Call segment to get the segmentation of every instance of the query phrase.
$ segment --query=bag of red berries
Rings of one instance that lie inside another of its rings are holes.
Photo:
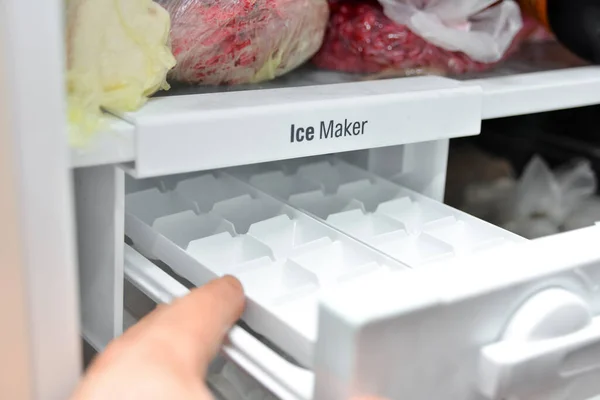
[[[318,67],[354,73],[401,72],[415,70],[435,71],[442,74],[457,74],[484,70],[502,59],[510,48],[522,27],[522,19],[518,5],[512,0],[422,0],[329,0],[331,15],[323,46],[313,59]]]
[[[170,38],[177,65],[170,73],[169,80],[195,84],[208,84],[212,85],[252,83],[272,79],[288,72],[309,60],[321,46],[329,15],[327,0],[157,0],[171,15],[171,26]]]

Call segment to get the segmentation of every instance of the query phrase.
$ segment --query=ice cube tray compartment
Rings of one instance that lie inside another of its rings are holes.
[[[498,233],[498,230],[488,226],[482,225],[469,224],[464,221],[455,219],[451,217],[433,224],[426,228],[425,232],[431,236],[451,245],[457,254],[470,253],[483,248],[490,248],[503,243],[505,239]]]
[[[368,243],[373,242],[394,232],[400,231],[404,232],[405,228],[404,224],[384,215],[370,214],[365,214],[361,209],[358,209],[330,215],[326,221],[333,226],[355,237]]]
[[[296,174],[306,179],[322,185],[326,193],[336,193],[340,186],[349,183],[362,179],[361,175],[350,169],[346,168],[333,168],[330,162],[326,160],[322,161],[314,162],[299,166]],[[285,166],[283,168],[288,170],[292,170],[295,168],[286,168]]]
[[[256,199],[245,193],[244,195],[215,203],[211,212],[220,216],[226,220],[230,221],[235,226],[236,232],[240,234],[247,233],[252,224],[280,215],[284,215],[286,211],[283,204],[267,199]]]
[[[289,199],[289,197],[297,193],[304,193],[314,191],[318,191],[322,189],[321,185],[315,183],[307,180],[297,175],[289,177],[284,175],[283,171],[274,171],[253,175],[250,179],[250,184],[268,193],[272,193],[280,198]]]
[[[380,203],[375,210],[375,214],[385,216],[395,220],[403,224],[407,231],[413,233],[417,233],[427,228],[428,225],[449,217],[453,219],[453,215],[446,210],[441,209],[439,207],[430,207],[418,198],[414,200],[407,196],[402,197]]]
[[[197,172],[192,172],[162,177],[157,177],[141,179],[136,179],[129,175],[125,175],[125,190],[126,194],[133,193],[153,188],[157,188],[162,192],[172,191],[177,185],[181,181],[193,178],[201,174]]]
[[[178,213],[187,210],[198,211],[197,205],[193,202],[175,192],[161,192],[157,187],[127,195],[126,208],[126,212],[132,214],[137,218],[149,225],[153,225],[156,219],[164,216]]]
[[[300,266],[313,273],[317,276],[320,286],[328,286],[347,279],[374,271],[381,266],[372,259],[372,254],[365,248],[345,244],[338,241],[328,246],[311,251],[296,257],[292,257],[291,260]]]
[[[186,211],[197,212],[197,207],[195,203],[185,198],[174,192],[162,192],[155,187],[126,195],[125,211],[125,217],[126,227],[125,234],[131,238],[135,235],[136,239],[134,245],[137,250],[144,254],[151,254],[155,243],[156,237],[142,227],[146,225],[153,226],[156,220],[161,217]]]
[[[150,243],[140,250],[148,257],[160,260],[171,267],[174,272],[195,285],[200,285],[217,276],[232,274],[238,277],[246,288],[248,307],[243,319],[254,330],[264,335],[303,364],[310,366],[312,346],[316,340],[317,302],[322,292],[360,277],[379,276],[382,270],[390,273],[405,271],[407,267],[312,217],[225,173],[216,172],[208,174],[191,176],[171,183],[166,191],[155,188],[126,195],[127,225],[125,230],[135,245],[140,239]],[[312,189],[315,184],[302,182],[303,188]]]
[[[367,179],[361,179],[361,180],[340,185],[337,192],[341,197],[354,200],[360,202],[363,206],[364,210],[368,212],[373,212],[381,203],[395,199],[399,196],[401,196],[399,188],[379,182],[372,182]]]
[[[488,249],[506,242],[519,242],[523,239],[492,225],[414,192],[343,161],[335,157],[330,156],[316,160],[294,160],[289,167],[286,162],[272,163],[265,167],[268,172],[261,172],[260,166],[255,166],[253,172],[236,175],[252,184],[260,181],[259,189],[286,201],[291,205],[314,215],[336,228],[411,266],[418,266],[452,256],[458,256]],[[306,181],[322,188],[309,187]],[[299,176],[304,184],[297,184]]]
[[[319,284],[317,276],[312,272],[289,260],[285,260],[245,271],[240,271],[237,276],[244,286],[247,295],[265,304],[274,303],[280,304],[308,294],[316,292],[319,288]],[[266,286],[265,282],[270,282]]]
[[[355,200],[349,200],[337,195],[327,195],[321,191],[313,191],[311,192],[303,193],[290,196],[289,200],[289,204],[298,208],[306,211],[322,219],[326,219],[332,214],[355,209],[363,209],[363,205],[359,202]]]
[[[230,274],[235,274],[236,271],[252,268],[256,266],[267,265],[271,264],[274,258],[271,249],[263,243],[247,235],[233,236],[228,232],[224,232],[215,235],[192,241],[186,249],[189,254],[201,264],[219,276]],[[197,285],[202,284],[197,282],[192,282]]]
[[[247,194],[246,190],[240,185],[238,185],[228,179],[216,179],[213,174],[205,174],[194,178],[182,180],[176,184],[175,191],[187,198],[197,203],[200,211],[205,212],[211,211],[215,203],[242,196]]]
[[[275,259],[285,258],[315,248],[325,246],[331,243],[330,233],[325,226],[305,220],[295,220],[286,215],[283,215],[253,224],[247,234],[266,244],[272,249]]]
[[[214,235],[223,232],[228,232],[233,235],[236,231],[232,223],[212,214],[205,214],[199,215],[190,210],[178,213],[156,219],[153,225],[155,231],[160,234],[168,238],[180,247],[186,249],[191,241]]]
[[[425,264],[450,258],[455,255],[453,247],[447,243],[425,233],[415,235],[411,235],[401,232],[388,239],[374,245],[377,249],[411,266],[417,267]]]
[[[155,188],[159,188],[161,191],[165,191],[167,189],[165,187],[159,179],[154,178],[140,179],[136,179],[126,174],[125,179],[125,184],[126,194],[128,194],[142,191]]]

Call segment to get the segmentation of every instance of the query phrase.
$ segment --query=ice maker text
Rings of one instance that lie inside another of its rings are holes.
[[[319,130],[317,131],[314,126],[301,127],[294,124],[291,125],[290,140],[291,143],[296,143],[315,140],[313,139],[324,139],[359,136],[364,134],[368,120],[360,121],[350,121],[346,118],[342,123],[334,120],[324,121],[320,121]]]

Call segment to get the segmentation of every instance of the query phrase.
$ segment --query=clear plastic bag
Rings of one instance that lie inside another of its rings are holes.
[[[596,190],[596,177],[588,161],[581,161],[553,172],[541,158],[536,156],[531,160],[517,184],[513,198],[507,205],[504,217],[507,222],[503,225],[508,229],[527,238],[534,238],[553,234],[565,230],[565,224],[573,213],[583,204],[592,197]]]
[[[594,196],[587,199],[568,217],[563,226],[566,231],[578,229],[594,225],[596,223],[600,223],[600,197]]]
[[[505,55],[522,27],[521,15],[517,4],[511,0],[498,1],[492,0],[378,0],[353,1],[349,0],[330,0],[332,15],[324,44],[314,60],[319,67],[349,72],[374,73],[388,70],[431,69],[444,73],[454,74],[484,70]]]
[[[172,18],[171,40],[174,53],[178,63],[171,73],[170,78],[176,81],[198,84],[232,84],[251,83],[269,80],[289,72],[311,58],[321,46],[329,14],[327,0],[158,0],[168,10]]]
[[[379,0],[383,7],[385,15],[398,24],[407,26],[412,32],[436,46],[452,52],[462,52],[475,61],[490,63],[500,60],[510,45],[513,39],[522,27],[521,17],[518,5],[514,1],[478,0]]]

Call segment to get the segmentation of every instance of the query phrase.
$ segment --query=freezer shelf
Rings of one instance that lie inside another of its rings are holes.
[[[328,224],[366,243],[411,267],[416,267],[451,258],[510,246],[525,239],[386,180],[334,157],[322,157],[315,159],[297,160],[236,168],[231,170],[232,174],[257,188],[323,220]]]
[[[136,162],[129,166],[130,173],[140,178],[219,168],[283,159],[404,144],[472,135],[480,132],[482,107],[481,88],[441,77],[429,76],[425,77],[281,88],[257,91],[244,91],[160,97],[152,99],[139,111],[119,116],[134,125],[136,130]]]
[[[520,53],[488,72],[452,78],[435,77],[431,76],[370,81],[364,76],[316,70],[307,66],[271,82],[256,85],[223,87],[180,87],[161,94],[137,112],[119,115],[125,122],[112,121],[85,149],[73,150],[72,165],[76,167],[114,163],[127,163],[131,172],[139,177],[158,176],[300,157],[474,135],[479,133],[481,120],[590,105],[600,103],[600,69],[596,66],[587,66],[554,43],[525,46]],[[314,128],[314,135],[309,133],[308,128]],[[354,123],[359,124],[355,135]]]
[[[236,276],[243,284],[249,300],[244,320],[255,332],[263,335],[304,365],[310,365],[312,358],[312,347],[316,340],[317,306],[318,298],[327,290],[349,284],[358,279],[387,279],[387,275],[405,271],[407,267],[281,202],[226,174],[217,172],[192,177],[186,176],[168,180],[152,180],[139,183],[140,191],[134,191],[126,196],[126,233],[141,253],[150,258],[161,260],[172,268],[175,273],[197,286],[202,285],[214,277],[229,274]]]

